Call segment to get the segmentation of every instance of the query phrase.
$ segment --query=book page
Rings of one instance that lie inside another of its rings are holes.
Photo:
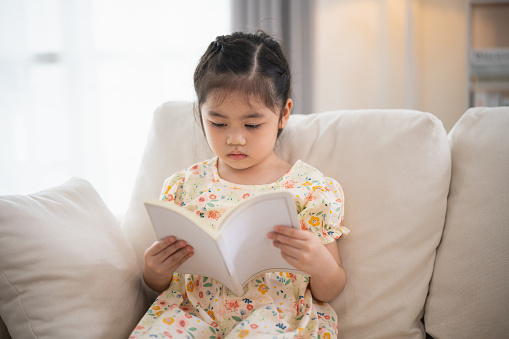
[[[146,202],[146,207],[152,222],[157,238],[160,239],[173,235],[178,239],[183,239],[194,248],[194,255],[179,267],[176,272],[194,274],[210,277],[221,282],[226,286],[231,289],[233,285],[230,278],[227,267],[220,252],[212,230],[208,229],[208,226],[190,212],[178,206],[174,205],[178,210],[169,209],[168,205],[173,203],[160,201],[151,201],[154,205]],[[202,223],[205,231],[195,224],[194,222]]]
[[[267,234],[273,230],[274,226],[279,225],[291,226],[295,228],[300,228],[293,196],[287,192],[267,193],[263,199],[258,199],[255,204],[248,204],[248,199],[242,209],[235,210],[228,218],[222,230],[222,239],[228,252],[228,257],[232,259],[232,265],[235,271],[234,273],[242,285],[257,272],[283,271],[296,270],[282,258],[280,250],[274,247],[271,239],[267,239]],[[253,200],[262,196],[262,195],[249,199]]]

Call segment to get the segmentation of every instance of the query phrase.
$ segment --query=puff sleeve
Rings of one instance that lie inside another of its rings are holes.
[[[344,211],[344,196],[343,191],[338,182],[333,179],[324,177],[323,181],[310,183],[306,188],[308,191],[304,199],[304,204],[299,216],[300,225],[303,230],[307,230],[316,234],[325,245],[349,233],[348,229],[342,226]]]
[[[185,190],[184,192],[185,172],[183,171],[174,174],[165,180],[162,189],[161,188],[160,200],[167,201],[172,201],[181,207],[184,200]]]

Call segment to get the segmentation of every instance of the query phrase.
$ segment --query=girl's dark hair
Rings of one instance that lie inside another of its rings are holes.
[[[238,32],[223,36],[218,36],[215,41],[211,42],[206,51],[200,60],[194,74],[194,85],[198,101],[198,112],[201,122],[201,106],[212,92],[215,99],[221,102],[231,91],[243,95],[248,101],[253,98],[261,100],[267,106],[276,112],[284,108],[291,92],[291,78],[289,65],[280,45],[276,40],[262,31],[258,31],[254,34]]]

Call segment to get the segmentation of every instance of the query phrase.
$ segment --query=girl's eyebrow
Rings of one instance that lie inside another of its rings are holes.
[[[250,113],[243,116],[244,119],[246,119],[261,118],[265,116],[261,113],[255,112],[254,113]]]
[[[254,113],[249,113],[241,117],[244,119],[250,119],[261,118],[265,116],[261,113],[257,112],[252,112]],[[214,111],[210,111],[209,113],[208,111],[208,115],[215,117],[226,119],[229,117]]]
[[[226,119],[227,117],[219,113],[213,111],[209,111],[211,112],[208,112],[208,115],[215,117],[223,118]]]

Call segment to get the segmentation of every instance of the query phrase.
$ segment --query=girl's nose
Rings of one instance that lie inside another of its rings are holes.
[[[246,144],[246,139],[242,132],[237,130],[232,130],[231,133],[228,134],[227,139],[226,141],[228,145],[237,146],[237,145],[242,146]]]

